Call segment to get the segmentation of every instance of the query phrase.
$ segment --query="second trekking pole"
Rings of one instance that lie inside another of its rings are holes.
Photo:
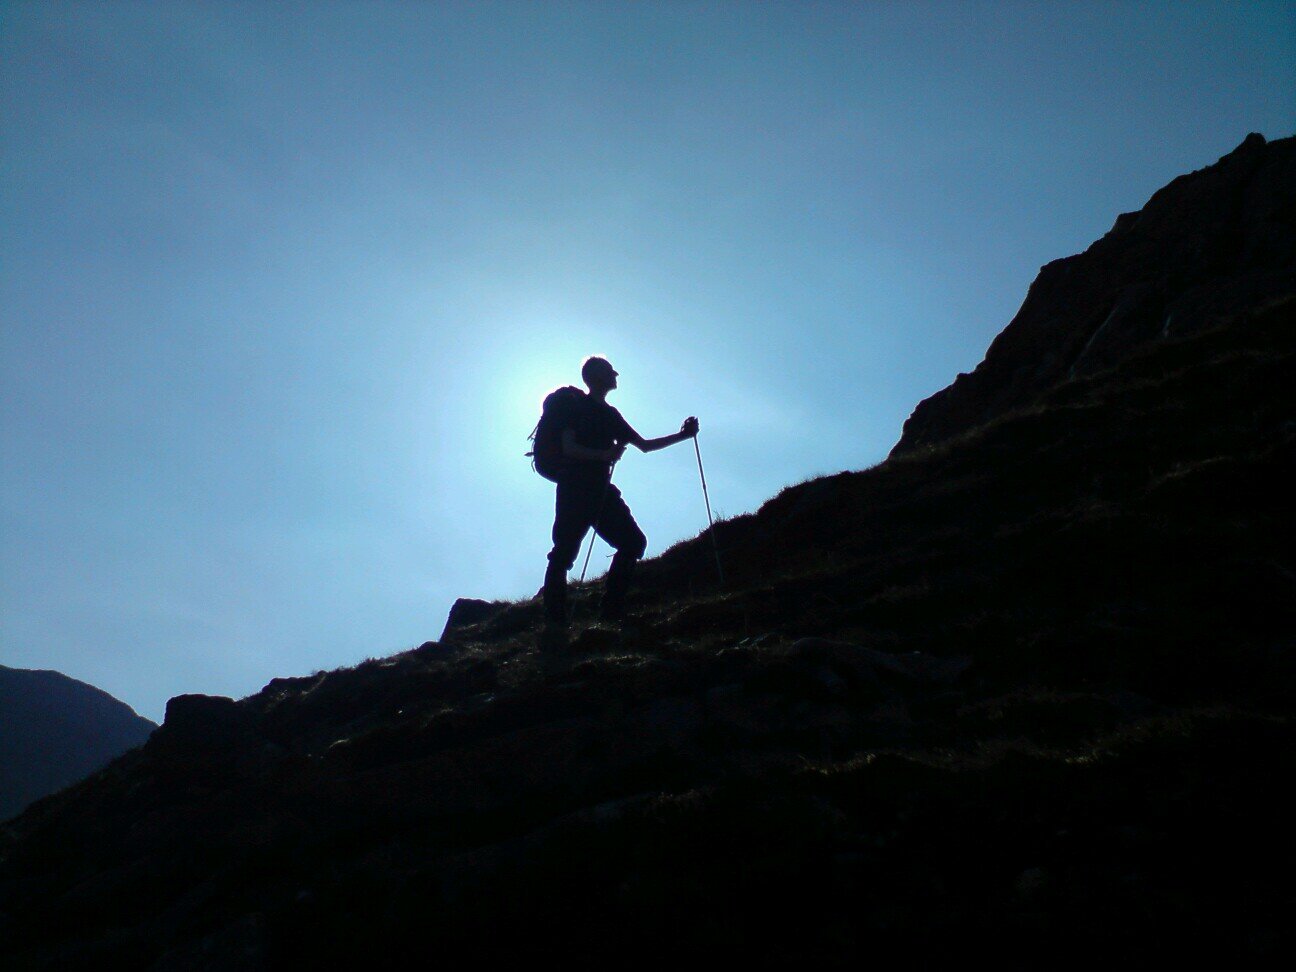
[[[717,567],[720,584],[724,585],[724,577],[718,548],[705,477],[696,433],[693,438],[703,493],[708,517],[708,521]]]
[[[580,577],[580,583],[584,582],[592,550],[597,534],[597,525],[601,517],[615,468],[616,462],[613,462],[608,472],[608,476],[604,486],[597,511],[591,526],[591,537],[585,560]]]

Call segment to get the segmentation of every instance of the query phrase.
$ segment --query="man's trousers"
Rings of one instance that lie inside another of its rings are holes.
[[[605,581],[605,591],[600,612],[603,620],[618,621],[623,617],[625,598],[635,565],[645,552],[647,539],[635,521],[617,486],[605,481],[578,481],[558,482],[553,530],[553,547],[549,555],[543,591],[546,618],[550,623],[565,624],[567,619],[567,575],[577,559],[587,531],[591,528],[616,551]]]

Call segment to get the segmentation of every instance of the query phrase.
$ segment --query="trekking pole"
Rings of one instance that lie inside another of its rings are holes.
[[[597,533],[597,525],[606,502],[606,498],[609,490],[616,463],[613,462],[609,470],[596,515],[592,525],[590,542],[580,578],[580,583],[584,582],[588,565]]]
[[[709,527],[713,544],[713,549],[715,556],[720,584],[724,585],[724,579],[709,499],[705,476],[696,434],[693,437],[701,482],[708,518]]]

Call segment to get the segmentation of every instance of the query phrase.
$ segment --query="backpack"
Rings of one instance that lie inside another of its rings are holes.
[[[562,452],[562,431],[572,426],[579,409],[586,399],[586,393],[573,386],[566,386],[552,392],[544,399],[541,418],[529,437],[534,447],[526,455],[532,459],[533,469],[542,477],[552,482],[557,482],[561,474],[567,467],[567,461]]]

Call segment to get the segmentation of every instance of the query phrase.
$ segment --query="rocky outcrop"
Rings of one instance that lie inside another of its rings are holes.
[[[8,818],[35,800],[82,779],[133,747],[141,745],[157,725],[137,715],[129,706],[97,688],[53,671],[14,669],[0,665],[0,819]]]
[[[980,366],[915,407],[892,454],[897,456],[930,446],[1038,402],[1041,396],[1060,384],[1113,366],[1149,344],[1202,332],[1267,303],[1296,294],[1296,137],[1269,142],[1254,133],[1214,165],[1176,179],[1153,195],[1141,211],[1119,215],[1111,231],[1082,253],[1044,265],[1016,316],[991,345]]]
[[[448,614],[440,639],[446,641],[452,638],[454,633],[457,629],[483,621],[492,615],[497,610],[497,605],[482,600],[470,598],[458,598],[453,604]]]

